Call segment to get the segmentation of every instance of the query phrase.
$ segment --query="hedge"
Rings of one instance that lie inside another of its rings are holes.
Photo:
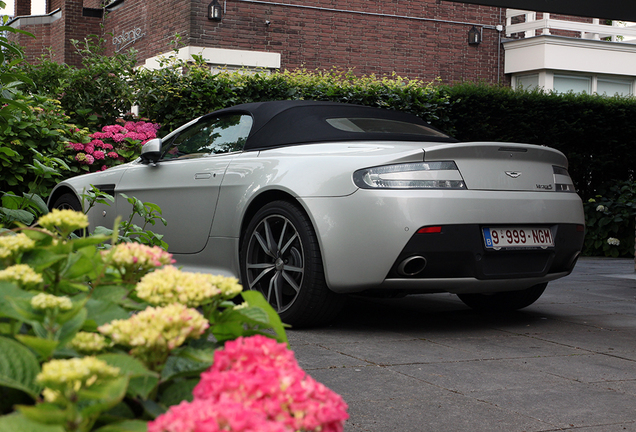
[[[89,126],[93,129],[111,123],[115,115],[124,115],[122,107],[131,101],[139,106],[139,115],[162,125],[159,135],[164,134],[193,118],[217,109],[247,102],[286,99],[309,99],[347,102],[412,112],[463,141],[507,141],[545,145],[559,149],[569,157],[570,173],[583,199],[591,198],[603,186],[615,180],[633,180],[636,155],[636,99],[630,98],[553,93],[541,91],[517,91],[508,87],[469,83],[454,85],[424,82],[395,76],[381,78],[372,76],[359,77],[350,72],[297,70],[272,73],[212,72],[203,63],[189,64],[168,59],[164,69],[150,71],[131,68],[131,59],[123,57],[110,58],[93,55],[86,58],[86,64],[91,70],[55,67],[46,59],[28,69],[34,81],[33,91],[59,98],[67,112],[80,127]]]

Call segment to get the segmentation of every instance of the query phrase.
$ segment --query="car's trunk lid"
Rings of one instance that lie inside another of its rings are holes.
[[[451,160],[455,162],[464,180],[467,189],[472,190],[545,191],[554,191],[559,189],[561,184],[571,184],[571,180],[565,171],[567,167],[567,159],[561,152],[547,147],[523,144],[482,142],[434,145],[425,147],[424,161],[438,161]]]

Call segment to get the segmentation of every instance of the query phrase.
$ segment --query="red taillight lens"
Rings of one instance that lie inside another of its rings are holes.
[[[420,228],[417,232],[418,234],[431,233],[441,233],[442,227],[440,226],[431,226],[429,227],[424,227]]]
[[[583,225],[577,225],[576,228],[577,232],[585,232],[585,226]]]

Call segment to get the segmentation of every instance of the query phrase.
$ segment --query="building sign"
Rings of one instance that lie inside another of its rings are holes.
[[[129,31],[122,31],[121,35],[113,37],[113,41],[112,41],[115,46],[115,52],[119,52],[129,45],[133,43],[137,40],[142,38],[146,34],[142,32],[141,28],[136,28]]]

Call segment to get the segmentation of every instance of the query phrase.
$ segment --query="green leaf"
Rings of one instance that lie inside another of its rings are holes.
[[[153,400],[144,400],[140,402],[146,413],[153,418],[153,419],[166,412],[166,409]]]
[[[18,209],[14,210],[2,207],[4,208],[0,208],[0,212],[4,214],[9,221],[17,221],[26,225],[32,224],[35,218],[33,214],[28,211]]]
[[[77,296],[73,297],[72,302],[72,308],[67,311],[62,311],[57,317],[56,322],[62,324],[70,320],[80,313],[84,307],[87,302],[89,298],[82,294]]]
[[[120,373],[130,377],[130,382],[128,388],[128,393],[134,397],[138,396],[146,400],[150,393],[158,385],[158,374],[149,370],[138,360],[128,355],[124,354],[109,353],[96,356],[100,359],[112,366],[120,368]]]
[[[50,403],[41,403],[35,406],[29,406],[19,405],[16,407],[19,412],[29,419],[36,422],[48,425],[62,425],[66,423],[67,419],[67,415],[65,411],[57,405]]]
[[[136,418],[135,414],[125,401],[122,401],[112,408],[100,414],[98,421],[98,423],[103,424],[111,424],[118,423],[125,420],[131,420]]]
[[[162,382],[166,382],[172,379],[179,377],[197,376],[211,366],[211,363],[207,362],[200,362],[188,357],[184,357],[177,355],[170,355],[161,373],[161,378]]]
[[[0,417],[0,430],[8,432],[65,432],[63,427],[56,425],[47,425],[30,419],[19,412],[14,412],[12,414]]]
[[[55,350],[59,344],[59,341],[49,340],[34,336],[26,335],[15,335],[16,339],[37,353],[41,359],[46,360],[50,358]]]
[[[31,300],[28,298],[22,298],[24,297],[16,298],[6,296],[5,299],[22,320],[31,321],[42,322],[46,316],[38,310],[33,308],[31,305]]]
[[[276,334],[278,342],[287,343],[288,345],[288,340],[285,331],[285,326],[282,322],[278,314],[259,291],[252,290],[242,291],[241,295],[248,304],[250,306],[258,307],[264,310],[269,317],[269,324]]]
[[[99,300],[108,301],[116,303],[122,299],[128,294],[128,290],[121,286],[117,285],[102,285],[104,286],[99,286],[92,290],[91,294],[91,298],[95,300]]]
[[[77,394],[78,396],[78,401],[77,405],[83,418],[86,419],[97,415],[114,407],[124,398],[128,384],[129,379],[126,375],[113,380],[109,380],[103,383],[95,384],[89,387],[80,389]]]
[[[6,298],[22,298],[30,300],[34,295],[19,288],[11,283],[2,281],[0,284],[0,316],[13,318],[19,320],[23,320],[23,318],[13,307]]]
[[[87,302],[86,307],[88,314],[98,327],[99,326],[108,323],[116,319],[126,319],[130,316],[128,312],[117,304],[107,300],[96,300],[92,298]]]
[[[23,261],[24,264],[28,264],[36,270],[36,271],[41,272],[45,269],[50,267],[56,263],[62,261],[66,259],[66,255],[60,254],[44,249],[37,249],[30,251]]]
[[[78,314],[74,316],[71,320],[65,322],[58,332],[57,336],[59,341],[61,345],[64,345],[72,340],[76,334],[82,327],[87,317],[87,310],[83,307]]]
[[[0,385],[17,389],[23,391],[36,400],[42,388],[35,382],[36,375],[40,372],[40,365],[35,355],[28,348],[16,341],[4,337],[0,337]]]
[[[95,432],[147,432],[147,422],[140,420],[127,420],[114,424],[110,424],[100,428],[93,431]]]
[[[25,199],[29,201],[31,203],[37,208],[39,212],[43,214],[47,214],[48,212],[48,208],[46,204],[42,198],[38,195],[34,193],[24,193],[23,195]]]
[[[70,243],[72,244],[73,250],[78,250],[84,248],[88,246],[92,246],[107,242],[111,238],[107,235],[98,235],[94,232],[93,234],[87,237],[84,237],[72,240]],[[95,250],[92,255],[96,254]]]
[[[178,381],[170,385],[163,390],[159,400],[161,404],[167,407],[178,404],[185,400],[189,402],[193,401],[193,388],[199,383],[200,379],[196,378],[197,379],[191,379]]]

